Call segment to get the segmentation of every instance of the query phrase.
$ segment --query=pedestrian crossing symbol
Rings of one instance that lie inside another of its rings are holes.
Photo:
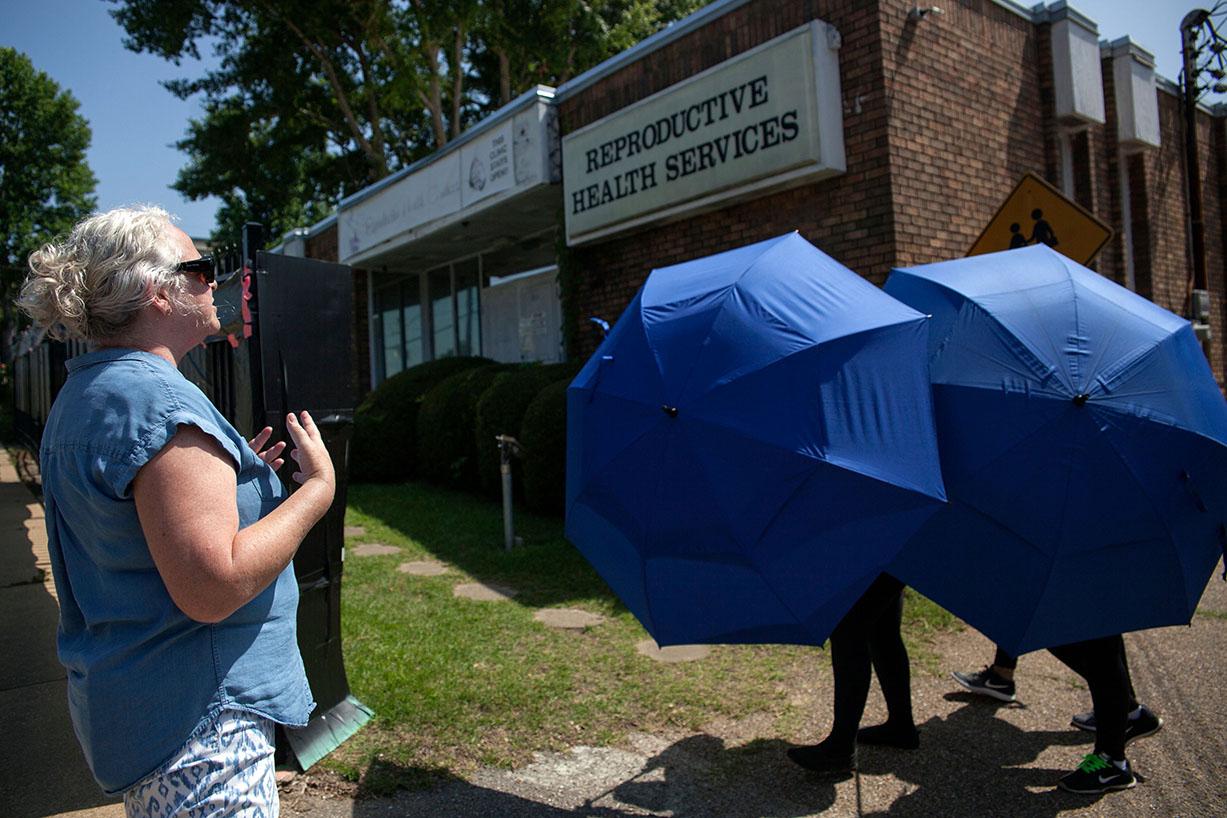
[[[1044,244],[1081,264],[1089,264],[1112,235],[1112,230],[1088,211],[1066,197],[1038,175],[1027,173],[1021,180],[968,252],[969,256],[1038,244]]]

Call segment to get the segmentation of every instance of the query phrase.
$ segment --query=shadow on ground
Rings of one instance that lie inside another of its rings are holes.
[[[1085,752],[1090,752],[1090,734],[1073,729],[1026,731],[995,715],[1002,706],[968,694],[951,692],[945,699],[963,704],[945,718],[934,717],[922,724],[922,748],[914,753],[875,748],[861,751],[861,772],[870,775],[891,775],[916,787],[891,802],[886,810],[868,812],[864,815],[925,816],[961,814],[1051,816],[1093,803],[1099,797],[1075,796],[1056,789],[1057,780],[1075,766]],[[1069,746],[1069,768],[1058,769],[1030,766],[1051,746]]]

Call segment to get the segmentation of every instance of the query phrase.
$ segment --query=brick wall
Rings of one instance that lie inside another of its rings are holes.
[[[891,180],[895,217],[895,260],[899,267],[964,256],[1025,172],[1045,175],[1047,142],[1044,93],[1041,83],[1039,33],[1030,22],[991,2],[942,3],[945,14],[910,18],[910,4],[882,2],[881,16],[882,53],[889,126]]]
[[[881,36],[876,2],[775,0],[768,3],[750,3],[606,78],[561,104],[560,121],[564,135],[816,18],[834,25],[841,32],[840,64],[848,170],[840,177],[774,194],[575,249],[574,259],[581,274],[577,294],[581,318],[598,314],[611,321],[617,318],[652,269],[775,236],[795,230],[849,267],[882,283],[894,258],[889,158],[887,154],[888,108],[881,68]],[[586,357],[600,340],[596,333],[581,331],[579,348],[570,353]]]
[[[306,257],[335,263],[339,260],[338,229],[335,222],[316,235],[307,238],[305,253]]]

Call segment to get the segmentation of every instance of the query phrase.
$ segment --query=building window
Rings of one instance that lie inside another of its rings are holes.
[[[381,381],[426,360],[425,353],[419,276],[398,277],[375,288],[373,298],[376,380]]]
[[[481,351],[480,314],[479,305],[479,286],[481,275],[481,263],[478,256],[453,265],[458,355],[478,355]]]
[[[560,360],[560,320],[554,283],[555,232],[553,228],[423,272],[394,276],[389,273],[374,273],[371,301],[374,385],[402,371],[425,361],[451,356],[493,355],[498,360]],[[540,277],[548,271],[550,290],[545,310],[536,302],[544,300],[527,284],[511,287],[524,278]],[[485,317],[494,328],[489,339],[483,336],[483,298],[498,291],[503,300],[495,306],[499,317]],[[551,340],[543,342],[540,324]]]
[[[390,286],[384,287],[376,292],[376,313],[380,336],[381,366],[381,380],[396,374],[405,368],[404,361],[401,293],[404,286],[400,281]]]
[[[426,361],[420,290],[417,279],[412,277],[402,287],[402,314],[405,349],[404,357],[406,369]]]
[[[433,344],[432,354],[435,359],[456,355],[456,349],[454,307],[451,278],[451,264],[431,271],[427,275],[427,285],[430,303]]]

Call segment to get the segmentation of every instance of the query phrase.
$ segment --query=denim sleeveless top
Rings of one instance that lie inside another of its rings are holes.
[[[289,565],[268,588],[225,620],[212,625],[193,621],[175,606],[155,566],[139,522],[131,486],[137,471],[173,437],[180,425],[194,425],[216,440],[236,468],[239,527],[248,527],[280,504],[286,492],[279,479],[201,392],[164,358],[142,351],[109,348],[69,360],[69,375],[52,409],[43,435],[40,458],[50,555],[60,607],[57,652],[67,670],[69,706],[73,725],[93,774],[108,794],[121,792],[157,770],[222,709],[233,706],[293,726],[305,725],[314,706],[296,641],[297,581]]]

